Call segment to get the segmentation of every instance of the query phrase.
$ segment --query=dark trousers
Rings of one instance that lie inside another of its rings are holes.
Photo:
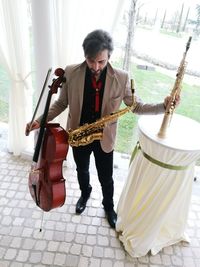
[[[91,153],[93,152],[95,160],[95,163],[100,184],[102,189],[103,199],[102,203],[104,207],[105,211],[109,211],[113,209],[114,206],[113,201],[114,186],[113,177],[113,151],[109,153],[104,152],[102,149],[99,141],[95,141],[88,145],[84,146],[74,147],[72,148],[73,152],[74,159],[76,164],[77,175],[81,193],[83,197],[88,195],[90,184],[90,176],[89,172],[90,158]]]

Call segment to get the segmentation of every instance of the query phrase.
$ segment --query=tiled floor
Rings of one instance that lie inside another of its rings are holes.
[[[75,204],[79,196],[79,190],[77,185],[75,168],[73,164],[69,164],[64,167],[64,175],[66,179],[66,203],[61,207],[47,212],[43,212],[37,208],[30,196],[27,183],[31,161],[16,157],[6,152],[5,145],[5,137],[4,132],[0,129],[0,143],[1,147],[0,152],[0,267],[35,267],[50,266],[54,267],[63,266],[67,267],[71,266],[88,267],[129,267],[133,266],[140,267],[177,266],[183,266],[187,267],[200,266],[200,170],[196,167],[196,176],[199,178],[194,183],[187,229],[186,230],[191,239],[191,243],[187,244],[179,243],[164,249],[158,254],[154,256],[148,255],[144,257],[134,259],[127,255],[114,230],[110,228],[104,216],[104,211],[101,204],[101,192],[95,170],[92,163],[91,170],[92,176],[91,182],[93,190],[86,209],[82,215],[74,214]],[[128,160],[116,153],[114,174],[115,184],[115,205],[116,207],[127,174]]]

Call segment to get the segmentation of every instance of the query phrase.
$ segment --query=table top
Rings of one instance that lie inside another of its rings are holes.
[[[172,116],[171,122],[166,132],[166,137],[161,139],[158,135],[163,119],[164,115],[163,114],[159,115],[141,115],[138,121],[138,125],[139,131],[151,140],[164,146],[180,150],[192,151],[196,151],[200,150],[200,123],[194,120],[184,116],[174,113]]]

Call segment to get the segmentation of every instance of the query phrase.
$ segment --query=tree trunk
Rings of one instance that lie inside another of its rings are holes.
[[[165,28],[164,27],[166,15],[167,11],[165,10],[164,14],[161,25],[161,29]]]
[[[189,7],[187,13],[185,20],[182,30],[184,32],[186,28],[188,20],[190,9]]]
[[[179,33],[181,28],[182,19],[184,7],[184,4],[182,4],[181,12],[179,18],[178,25],[177,26],[176,33]]]
[[[130,70],[131,63],[132,47],[133,42],[134,38],[135,29],[136,15],[136,8],[137,0],[131,0],[130,11],[129,9],[128,18],[128,30],[126,42],[125,47],[125,52],[123,64],[123,69],[129,72]]]

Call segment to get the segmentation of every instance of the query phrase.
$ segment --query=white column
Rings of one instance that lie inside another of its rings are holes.
[[[52,34],[51,11],[51,5],[52,1],[48,0],[44,0],[40,1],[36,0],[31,0],[32,14],[33,36],[33,58],[35,66],[36,76],[36,88],[38,99],[45,80],[48,69],[52,67],[53,63],[53,53]],[[37,114],[39,115],[43,113],[46,100],[47,93],[49,88],[46,88],[45,92],[41,101]],[[51,77],[48,84],[52,84]]]

